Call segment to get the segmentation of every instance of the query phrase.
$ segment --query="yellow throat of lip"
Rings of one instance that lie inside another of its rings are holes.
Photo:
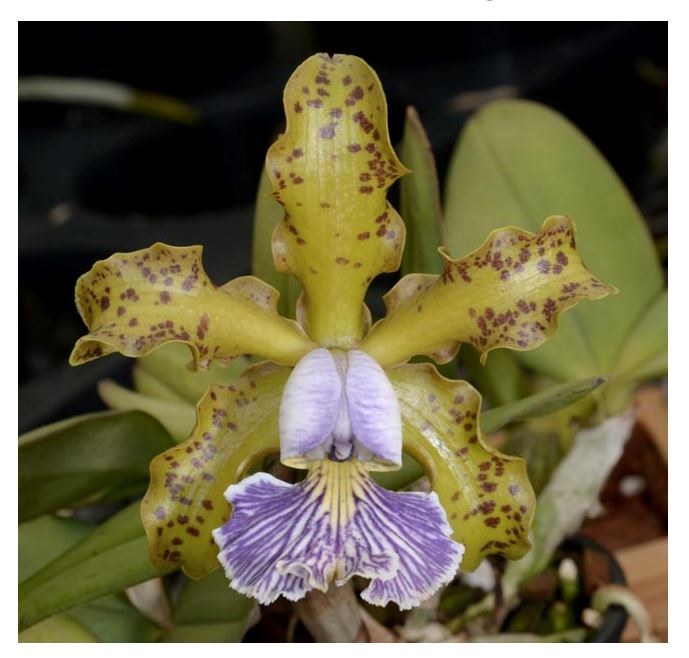
[[[312,495],[322,498],[322,510],[329,515],[333,526],[343,527],[350,521],[355,512],[356,500],[365,496],[364,481],[368,476],[362,463],[357,459],[341,462],[326,459],[319,462],[312,467],[306,479],[313,480],[315,484]]]

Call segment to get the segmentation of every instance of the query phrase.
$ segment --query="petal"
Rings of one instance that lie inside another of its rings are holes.
[[[168,569],[171,564],[180,565],[189,577],[201,578],[217,567],[217,548],[212,541],[211,530],[229,519],[229,508],[223,496],[228,485],[241,479],[252,463],[268,454],[279,450],[278,411],[282,391],[290,370],[264,362],[250,368],[232,384],[212,386],[197,407],[197,422],[190,439],[157,456],[151,463],[151,482],[142,503],[142,519],[147,533],[151,560],[157,566]]]
[[[358,461],[342,462],[323,461],[315,465],[305,480],[297,485],[289,485],[266,474],[258,474],[228,489],[226,496],[234,506],[231,521],[213,532],[221,551],[219,556],[234,589],[268,604],[281,595],[297,601],[313,588],[326,592],[332,580],[339,586],[354,575],[373,579],[362,596],[378,606],[393,601],[403,609],[418,605],[455,576],[462,554],[462,547],[449,539],[450,529],[435,496],[416,492],[394,493],[381,488],[369,478],[363,465]]]
[[[600,282],[586,269],[576,251],[573,222],[565,216],[548,217],[538,235],[514,227],[494,231],[480,248],[465,258],[455,261],[444,251],[445,263],[442,275],[432,278],[422,274],[406,277],[386,296],[387,316],[375,325],[360,347],[385,367],[404,362],[413,355],[426,354],[443,363],[453,358],[461,342],[469,342],[481,352],[483,361],[491,349],[502,347],[523,351],[536,348],[557,330],[559,314],[584,299],[598,299],[614,293],[615,289]]]
[[[462,569],[473,571],[485,556],[496,553],[511,559],[521,558],[529,549],[528,533],[535,507],[535,496],[527,475],[524,460],[502,454],[484,441],[478,424],[481,402],[480,394],[466,382],[444,379],[431,364],[413,364],[392,369],[387,372],[401,406],[404,437],[404,449],[424,467],[447,515],[455,540],[464,544],[466,550]]]
[[[281,452],[281,461],[287,465],[297,468],[307,468],[309,462],[322,459],[330,447],[332,434],[338,417],[342,395],[342,381],[331,352],[322,348],[313,350],[302,358],[293,370],[285,386],[281,402],[279,423]]]
[[[90,333],[78,340],[70,358],[71,365],[77,365],[117,351],[132,357],[142,356],[167,342],[182,342],[189,346],[197,366],[206,367],[212,359],[225,363],[238,354],[247,353],[260,355],[279,363],[292,365],[313,346],[295,323],[282,318],[276,313],[277,292],[254,277],[242,277],[216,289],[201,266],[202,247],[172,247],[158,242],[149,248],[130,253],[119,253],[95,264],[92,269],[78,280],[76,288],[76,305]]]
[[[269,149],[265,166],[274,186],[274,196],[285,208],[284,221],[276,228],[273,238],[273,252],[277,269],[293,273],[304,287],[303,309],[306,331],[320,346],[351,348],[362,338],[365,324],[364,296],[371,280],[380,273],[398,270],[404,238],[404,224],[386,200],[387,188],[401,175],[407,173],[391,146],[387,126],[387,106],[380,82],[374,71],[362,60],[352,55],[314,55],[301,64],[285,86],[284,100],[287,130]]]
[[[384,462],[375,465],[376,469],[395,468],[401,466],[402,446],[402,431],[399,405],[394,390],[383,369],[365,353],[357,350],[348,351],[348,365],[346,379],[346,395],[352,431],[357,442],[367,449],[375,457]],[[359,459],[363,457],[359,447]]]

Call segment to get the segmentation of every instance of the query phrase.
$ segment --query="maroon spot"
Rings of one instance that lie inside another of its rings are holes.
[[[352,80],[351,76],[347,75],[342,80],[342,84],[345,86],[347,86],[351,84]]]
[[[171,298],[170,294],[166,291],[163,291],[159,293],[160,301],[164,304],[166,304],[170,302]]]
[[[358,191],[362,194],[371,194],[373,191],[373,187],[371,186],[361,186]]]
[[[176,537],[172,539],[171,543],[174,545],[179,545],[183,544],[183,540],[180,538]]]
[[[336,124],[332,123],[320,129],[319,134],[322,139],[333,139],[335,136],[335,130]]]
[[[341,109],[339,108],[335,108],[330,111],[330,116],[337,119],[341,118],[343,113]]]
[[[189,520],[188,516],[184,515],[181,515],[177,517],[177,521],[182,525],[186,524]]]
[[[298,101],[294,103],[294,112],[296,113],[300,113],[304,110],[303,109],[300,103]]]
[[[358,234],[357,238],[360,240],[364,240],[369,239],[370,235],[370,232],[366,231],[368,232],[363,232]]]
[[[351,144],[347,146],[347,150],[352,153],[355,153],[360,151],[362,147],[358,144]]]
[[[185,529],[187,533],[195,537],[198,537],[200,533],[198,529],[194,527],[189,527]]]
[[[126,312],[126,308],[122,306],[119,306],[117,310],[117,315],[120,316],[124,315]]]
[[[100,305],[101,310],[104,311],[108,309],[110,305],[110,300],[108,296],[102,296],[99,303]]]
[[[500,521],[500,517],[490,517],[486,519],[485,518],[484,522],[486,526],[490,527],[495,528],[499,525]]]
[[[213,510],[213,504],[211,500],[210,500],[207,499],[202,502],[202,505],[205,509],[210,511]]]

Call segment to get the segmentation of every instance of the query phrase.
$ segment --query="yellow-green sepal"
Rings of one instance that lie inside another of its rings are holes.
[[[557,330],[559,314],[585,299],[600,299],[617,290],[599,281],[586,268],[576,250],[574,223],[564,215],[547,218],[538,234],[511,227],[493,231],[482,246],[465,258],[455,260],[443,249],[445,264],[441,276],[411,275],[403,278],[386,296],[387,315],[375,325],[360,347],[385,367],[403,362],[415,355],[426,354],[441,363],[451,360],[462,342],[469,342],[480,351],[484,362],[489,350],[502,347],[523,351],[536,348]]]
[[[266,168],[274,187],[274,196],[285,208],[284,218],[273,233],[273,253],[277,269],[294,273],[304,289],[303,304],[305,328],[313,340],[325,347],[351,348],[361,339],[365,330],[366,315],[362,307],[367,288],[376,275],[398,269],[404,242],[404,224],[386,200],[387,188],[406,171],[391,146],[388,132],[386,100],[377,74],[362,60],[353,56],[320,54],[309,58],[297,68],[285,87],[284,102],[287,124],[285,133],[268,149]]]
[[[190,438],[156,457],[151,463],[151,482],[142,503],[141,514],[148,539],[151,562],[159,568],[180,567],[192,578],[201,578],[218,567],[217,548],[210,533],[228,521],[231,509],[223,495],[228,486],[239,481],[253,463],[271,453],[279,451],[278,414],[282,391],[290,370],[267,362],[250,367],[235,383],[212,386],[197,407],[197,422]]]
[[[117,351],[129,357],[144,356],[161,345],[172,342],[185,343],[192,352],[195,366],[206,368],[211,361],[226,363],[239,354],[254,354],[288,365],[293,365],[313,346],[296,323],[279,317],[276,308],[278,294],[273,288],[253,277],[240,277],[219,288],[213,285],[201,264],[202,247],[174,247],[157,242],[152,247],[129,253],[118,253],[105,260],[97,262],[90,271],[79,278],[76,288],[76,303],[81,316],[89,330],[89,334],[79,339],[70,357],[70,363],[75,366]]]
[[[535,507],[535,495],[528,479],[524,460],[502,454],[486,442],[482,436],[479,424],[481,396],[468,382],[447,380],[430,363],[406,365],[391,369],[387,373],[397,395],[402,415],[404,450],[424,468],[447,515],[455,539],[466,547],[461,569],[473,571],[488,554],[500,554],[509,559],[519,559],[529,550],[528,533]]]

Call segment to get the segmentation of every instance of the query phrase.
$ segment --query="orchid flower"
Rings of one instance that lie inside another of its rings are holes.
[[[537,235],[513,227],[494,231],[477,251],[455,261],[445,249],[442,275],[406,275],[385,297],[387,315],[373,326],[363,296],[378,273],[397,271],[405,239],[404,223],[386,200],[387,188],[407,172],[390,145],[385,97],[376,73],[357,57],[317,55],[306,60],[289,79],[283,96],[288,127],[268,151],[266,167],[285,217],[273,233],[273,254],[278,270],[295,275],[303,289],[294,322],[277,315],[277,291],[254,277],[242,277],[216,288],[201,267],[201,248],[160,245],[100,261],[77,282],[76,303],[89,331],[76,345],[70,362],[77,365],[116,351],[138,358],[170,341],[189,345],[196,368],[249,353],[268,359],[249,368],[231,385],[213,385],[197,406],[197,423],[189,439],[152,460],[150,486],[141,508],[153,562],[162,567],[180,566],[189,577],[201,578],[222,564],[233,588],[267,605],[281,595],[295,601],[314,588],[324,591],[357,575],[371,580],[361,597],[377,605],[395,602],[402,609],[417,605],[454,577],[460,564],[470,572],[490,553],[515,559],[525,555],[535,501],[523,460],[503,455],[483,440],[479,426],[481,395],[466,382],[446,379],[429,363],[407,364],[411,357],[426,354],[440,364],[453,359],[461,342],[469,342],[485,356],[492,348],[534,349],[556,330],[559,314],[583,299],[598,299],[614,291],[591,275],[576,252],[573,222],[564,216],[548,217]],[[434,492],[392,492],[377,485],[370,472],[399,469],[404,450],[424,467]],[[307,471],[304,480],[292,485],[263,472],[245,475],[267,455],[279,452],[284,465]]]

